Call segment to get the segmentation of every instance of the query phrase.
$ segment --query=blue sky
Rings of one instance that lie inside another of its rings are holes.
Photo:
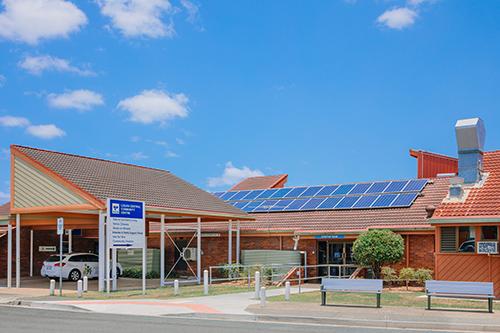
[[[0,168],[0,201],[8,201],[9,169],[7,150],[10,144],[20,144],[167,169],[206,190],[224,189],[246,175],[289,173],[289,185],[327,183],[415,177],[415,161],[407,155],[409,147],[456,155],[453,125],[458,118],[481,116],[486,121],[488,150],[500,149],[500,1],[419,0],[399,1],[293,1],[107,0],[85,1],[42,0],[2,0],[0,10],[0,146],[2,153]]]

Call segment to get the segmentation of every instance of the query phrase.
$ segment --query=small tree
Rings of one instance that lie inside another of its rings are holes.
[[[427,280],[432,280],[432,277],[433,271],[429,269],[421,268],[415,272],[415,278],[419,283],[419,284],[423,286]]]
[[[376,278],[381,278],[381,266],[397,263],[402,259],[404,252],[404,243],[403,239],[400,235],[396,234],[389,230],[380,230],[374,229],[362,233],[353,244],[353,255],[356,261],[361,265],[367,266],[371,267]]]
[[[413,268],[407,267],[401,269],[399,275],[399,279],[405,281],[406,286],[406,290],[408,290],[409,282],[410,281],[415,279],[415,271]]]

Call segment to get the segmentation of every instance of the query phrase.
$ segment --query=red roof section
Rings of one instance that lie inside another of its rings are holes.
[[[438,174],[452,173],[455,174],[458,172],[458,159],[456,158],[440,154],[438,154],[426,151],[410,149],[410,156],[417,158],[417,178],[432,178],[437,177]]]
[[[233,186],[229,191],[242,190],[268,189],[271,188],[283,188],[288,178],[288,174],[281,174],[279,175],[264,176],[250,177],[245,179],[239,183]]]
[[[476,188],[472,188],[465,201],[457,203],[443,203],[439,205],[434,215],[434,218],[444,218],[448,217],[452,218],[463,217],[496,217],[500,216],[500,151],[484,152],[483,165],[484,171],[488,173],[488,177],[482,187]]]
[[[0,215],[9,215],[10,213],[10,202],[8,202],[0,206]]]

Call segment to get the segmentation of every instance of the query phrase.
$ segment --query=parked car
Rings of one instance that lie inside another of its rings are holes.
[[[465,241],[459,246],[459,252],[475,252],[475,241],[474,239],[470,239]]]
[[[98,277],[98,271],[99,267],[97,255],[89,253],[72,253],[63,255],[62,263],[60,266],[60,259],[59,255],[51,255],[48,259],[44,261],[41,271],[41,277],[50,277],[55,278],[59,277],[61,267],[62,265],[62,275],[63,279],[74,281],[80,280],[83,276],[87,276],[89,278],[94,278]],[[121,265],[117,262],[117,276],[120,277],[123,271]]]

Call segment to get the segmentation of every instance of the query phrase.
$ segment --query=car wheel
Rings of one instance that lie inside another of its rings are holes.
[[[117,279],[119,279],[121,275],[121,273],[120,269],[117,268]]]
[[[79,270],[75,269],[69,273],[69,277],[68,277],[70,281],[76,281],[80,280],[81,276],[81,274]]]

